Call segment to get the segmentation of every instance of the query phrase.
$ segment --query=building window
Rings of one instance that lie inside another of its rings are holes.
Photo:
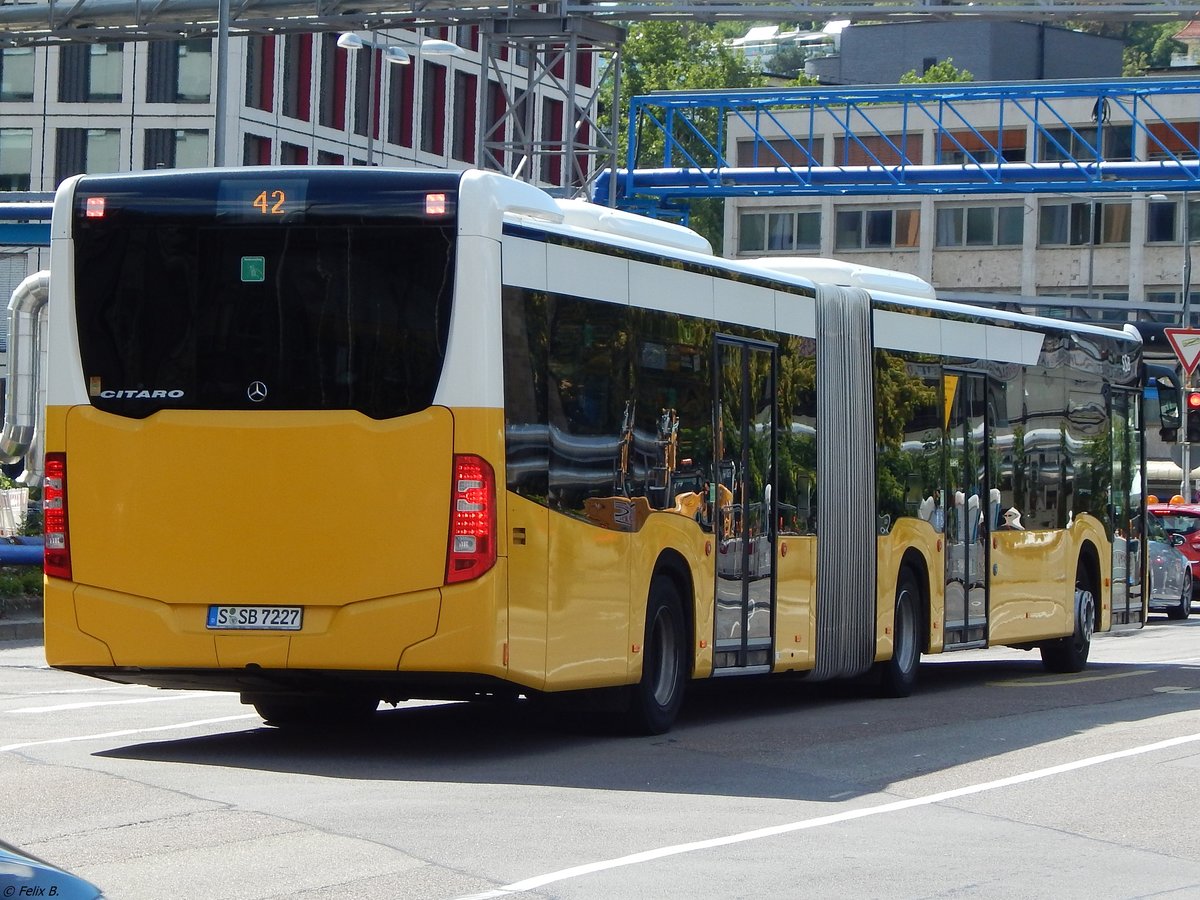
[[[33,99],[33,87],[35,52],[33,47],[10,47],[0,50],[0,101],[27,101]]]
[[[745,253],[815,251],[820,249],[821,215],[819,209],[810,211],[786,212],[742,213],[739,219],[739,237],[738,252]]]
[[[322,34],[321,39],[321,57],[320,100],[318,113],[320,125],[340,130],[345,129],[346,94],[347,86],[347,50],[336,46],[337,34]]]
[[[915,208],[903,209],[875,209],[840,210],[836,214],[835,249],[884,249],[917,247],[919,238],[919,210]]]
[[[1088,201],[1064,203],[1044,203],[1040,209],[1039,234],[1039,246],[1077,246],[1093,244],[1128,244],[1130,237],[1130,224],[1131,206],[1129,201]],[[1094,223],[1092,216],[1093,207],[1096,213]]]
[[[791,139],[742,139],[737,141],[737,165],[747,167],[773,167],[787,165],[798,167],[819,166],[823,155],[823,137],[801,143]]]
[[[340,166],[344,164],[344,155],[325,150],[319,150],[317,154],[317,161],[318,165]]]
[[[312,83],[312,58],[313,36],[309,34],[289,34],[284,39],[284,82],[282,99],[284,115],[302,121],[310,121],[310,99]]]
[[[147,103],[201,103],[210,101],[210,84],[212,64],[212,41],[207,39],[182,41],[154,41],[149,44],[146,95]]]
[[[421,124],[421,151],[439,155],[445,154],[445,134],[446,70],[444,66],[426,62],[423,70]]]
[[[308,148],[306,147],[285,142],[281,142],[280,149],[280,165],[306,165],[308,162]]]
[[[201,103],[210,101],[210,91],[213,51],[211,39],[198,39],[178,42],[178,72],[176,82],[176,95],[179,102]]]
[[[1193,121],[1184,121],[1176,120],[1168,122],[1145,122],[1147,137],[1147,160],[1157,160],[1181,158],[1186,159],[1196,159],[1196,146],[1200,143],[1200,123]]]
[[[541,130],[540,138],[541,152],[540,176],[543,182],[555,185],[561,184],[563,135],[563,102],[549,97],[544,97],[542,101]]]
[[[1131,125],[1105,125],[1103,129],[1103,149],[1098,148],[1098,129],[1094,126],[1070,128],[1046,128],[1039,136],[1039,146],[1038,161],[1091,160],[1102,159],[1112,161],[1133,160],[1133,131]]]
[[[243,166],[271,165],[271,140],[266,137],[250,134],[245,134],[244,141]]]
[[[394,66],[389,83],[388,122],[388,142],[398,145],[411,148],[413,144],[414,71],[411,65]]]
[[[1185,238],[1182,219],[1180,212],[1181,201],[1172,200],[1150,201],[1148,206],[1146,242],[1151,243],[1164,243],[1183,242]],[[1187,205],[1189,219],[1187,233],[1187,237],[1194,241],[1200,238],[1200,200],[1187,199]]]
[[[208,166],[208,132],[204,130],[147,129],[145,136],[144,161],[144,169],[173,168],[194,168]]]
[[[485,100],[484,125],[482,144],[483,148],[481,167],[499,170],[505,169],[505,151],[503,147],[506,140],[507,130],[506,114],[507,108],[507,98],[503,87],[499,82],[489,79]]]
[[[985,246],[1018,246],[1022,244],[1024,208],[1020,206],[1007,206],[959,207],[938,207],[936,215],[936,244],[940,247]]]
[[[70,176],[82,173],[104,173],[118,171],[120,155],[120,130],[112,129],[61,128],[56,130],[55,181],[59,183]]]
[[[122,95],[123,44],[66,44],[59,47],[59,102],[84,102],[121,101]]]
[[[356,64],[353,116],[353,130],[355,134],[366,136],[370,127],[373,138],[378,136],[378,110],[380,99],[379,90],[383,66],[381,50],[365,48],[355,54]],[[372,78],[375,86],[374,96],[371,95]]]
[[[273,105],[275,58],[275,35],[252,36],[247,39],[247,55],[245,104],[249,107],[265,111],[272,111]]]
[[[451,155],[455,159],[469,163],[475,162],[477,87],[477,77],[469,73],[457,71],[454,78],[454,108]],[[461,32],[465,29],[461,25],[458,30]],[[558,105],[561,111],[562,105],[560,101]],[[553,183],[560,183],[554,178]]]
[[[32,129],[0,129],[0,189],[10,191],[26,191],[30,189],[32,168]]]

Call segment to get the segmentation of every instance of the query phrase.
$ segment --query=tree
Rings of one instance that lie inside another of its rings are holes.
[[[952,56],[940,61],[929,67],[923,74],[918,74],[914,69],[903,74],[899,80],[899,84],[970,82],[974,80],[974,75],[967,70],[954,67]]]
[[[1121,39],[1124,43],[1122,76],[1127,77],[1140,77],[1150,69],[1168,68],[1173,54],[1184,52],[1185,46],[1173,38],[1182,26],[1179,22],[1169,22],[1156,24],[1124,22],[1083,22],[1071,24],[1075,29],[1096,35]]]
[[[618,160],[622,166],[627,158],[629,100],[633,97],[661,90],[736,89],[763,86],[763,76],[748,65],[742,57],[725,46],[713,25],[695,22],[664,21],[638,23],[631,26],[622,51],[621,96],[619,101]],[[702,136],[677,134],[680,143],[699,165],[715,163],[705,141],[716,147],[720,130],[716,111],[705,110],[691,117],[690,122]],[[693,202],[689,224],[719,247],[723,220],[723,203],[719,198]],[[663,135],[655,129],[644,128],[638,140],[636,166],[662,166],[664,155]],[[688,161],[677,152],[672,155],[674,165],[687,165]]]

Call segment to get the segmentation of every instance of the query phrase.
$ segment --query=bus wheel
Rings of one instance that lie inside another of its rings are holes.
[[[893,654],[890,660],[880,664],[880,691],[883,696],[896,698],[910,696],[916,684],[921,650],[921,642],[919,632],[921,619],[918,613],[920,593],[916,577],[908,567],[901,569],[896,591],[893,636]]]
[[[1184,582],[1181,594],[1180,602],[1178,606],[1168,610],[1167,614],[1169,619],[1174,620],[1186,620],[1190,617],[1193,588],[1190,565],[1187,565],[1185,573]]]
[[[1089,654],[1095,619],[1095,598],[1086,570],[1081,563],[1077,570],[1074,600],[1075,629],[1071,636],[1043,644],[1040,649],[1043,665],[1048,671],[1059,673],[1072,673],[1082,671],[1086,665]]]
[[[661,734],[669,730],[677,715],[683,699],[687,658],[682,604],[674,583],[666,577],[658,576],[652,581],[648,600],[641,681],[631,686],[627,718],[630,729],[639,734]]]
[[[264,693],[260,694],[242,694],[242,702],[251,704],[268,725],[283,728],[312,728],[334,726],[351,726],[361,724],[369,720],[378,707],[378,699],[354,695]]]

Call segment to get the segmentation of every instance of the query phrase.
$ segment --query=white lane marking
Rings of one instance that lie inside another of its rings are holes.
[[[617,858],[577,866],[530,878],[489,891],[460,898],[460,900],[492,900],[514,894],[536,890],[549,884],[613,869],[649,862],[663,858],[730,845],[933,804],[1033,781],[1100,764],[1200,741],[1198,733],[1070,762],[991,781],[918,797],[740,833],[640,852]]]
[[[184,729],[247,719],[259,719],[257,714],[244,714],[246,715],[229,716],[147,728],[123,730],[103,733],[26,742],[0,746],[0,752],[9,752],[36,746],[96,740],[150,733]]]
[[[29,692],[31,696],[52,696],[70,694],[101,693],[119,691],[124,692],[147,689],[138,685],[116,685],[114,686],[80,688]]]
[[[199,698],[222,695],[229,696],[228,692],[206,691],[190,691],[186,693],[119,700],[86,702],[37,707],[20,708],[7,711],[11,713],[36,713],[64,711],[106,706],[127,705]]]

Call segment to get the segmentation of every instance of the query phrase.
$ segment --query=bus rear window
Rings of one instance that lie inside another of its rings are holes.
[[[402,215],[307,216],[270,224],[183,212],[177,218],[161,205],[154,215],[105,215],[75,220],[76,310],[83,374],[94,407],[127,417],[142,418],[162,409],[220,409],[355,410],[379,420],[424,410],[431,404],[442,368],[450,314],[454,260],[454,217],[437,221]]]

